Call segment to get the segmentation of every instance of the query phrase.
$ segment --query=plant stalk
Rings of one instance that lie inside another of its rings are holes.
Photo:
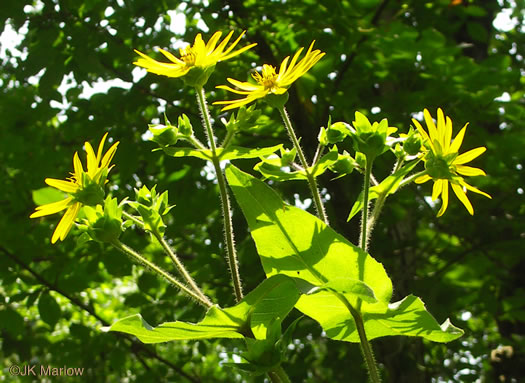
[[[233,285],[236,301],[239,302],[243,297],[242,286],[240,278],[237,256],[235,246],[234,238],[231,215],[231,207],[226,184],[225,178],[220,166],[220,161],[217,155],[217,150],[209,113],[206,102],[205,93],[203,88],[196,88],[198,104],[201,111],[203,121],[206,133],[212,153],[212,161],[215,171],[219,187],[222,209],[227,257]]]
[[[349,311],[353,318],[355,322],[358,333],[359,338],[361,347],[370,377],[371,383],[381,383],[381,381],[375,360],[371,345],[367,338],[363,320],[360,312],[355,309],[346,298],[343,294],[336,293],[336,296],[339,298]]]
[[[293,128],[293,127],[285,108],[284,107],[278,108],[290,138],[293,144],[296,149],[299,159],[307,175],[307,179],[314,202],[318,216],[322,220],[327,224],[329,224],[328,218],[326,214],[324,206],[321,199],[317,184],[316,177],[310,173],[309,166]]]
[[[207,302],[211,305],[214,305],[206,296],[195,282],[183,264],[160,233],[152,232],[152,233],[161,245],[163,247],[164,251],[170,258],[176,267],[179,272],[196,294],[200,296],[202,300]],[[144,227],[144,223],[141,220],[134,216],[126,212],[123,212],[123,215],[140,225]]]
[[[208,300],[205,300],[193,291],[179,281],[174,277],[160,267],[148,260],[142,256],[137,252],[128,246],[124,244],[118,240],[114,240],[111,244],[117,249],[129,256],[136,261],[150,269],[152,271],[159,275],[194,299],[199,303],[207,308],[208,308],[214,305]]]
[[[368,221],[369,200],[370,178],[373,161],[373,159],[369,160],[367,156],[366,163],[364,181],[364,191],[362,214],[361,227],[361,231],[359,247],[365,251],[367,251],[368,245],[368,231],[367,227]]]

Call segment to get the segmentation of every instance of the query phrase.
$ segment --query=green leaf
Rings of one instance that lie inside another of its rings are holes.
[[[65,193],[52,187],[45,187],[32,191],[32,199],[36,205],[44,205],[50,203],[56,202],[65,199]]]
[[[307,180],[307,177],[304,171],[297,171],[289,172],[282,170],[282,166],[272,164],[266,160],[260,162],[254,166],[254,170],[260,172],[262,176],[266,179],[281,181],[298,180]]]
[[[366,302],[373,303],[377,302],[377,298],[376,298],[372,289],[365,283],[356,279],[344,277],[338,277],[332,279],[318,288],[325,290],[334,291],[339,293],[345,296],[350,299],[355,296],[359,297],[361,299]]]
[[[216,307],[211,307],[202,321],[196,324],[178,321],[164,323],[156,327],[150,325],[138,314],[116,321],[107,331],[119,331],[137,336],[143,343],[157,343],[178,340],[222,338],[243,338],[249,326],[256,339],[266,339],[267,330],[271,323],[276,321],[280,324],[296,303],[300,295],[293,280],[283,275],[276,275],[265,280],[246,296],[235,306],[224,309]]]
[[[168,147],[161,149],[168,155],[174,157],[194,157],[202,159],[211,161],[212,155],[211,150],[207,149],[197,149],[186,147]]]
[[[220,160],[224,160],[245,159],[255,158],[267,156],[271,154],[280,149],[282,146],[281,144],[276,146],[261,148],[248,148],[236,146],[228,146],[225,151],[220,148],[218,150]]]
[[[61,315],[61,311],[60,307],[54,298],[48,293],[43,293],[40,297],[38,303],[38,308],[40,315],[41,320],[48,324],[52,328],[54,328],[59,319]]]
[[[328,168],[336,163],[339,157],[336,146],[334,146],[328,153],[321,157],[321,158],[315,165],[312,170],[313,177],[317,177],[324,173]]]
[[[418,336],[434,342],[446,343],[463,336],[463,330],[452,325],[448,319],[440,325],[426,309],[420,298],[410,295],[402,300],[388,305],[386,311],[373,313],[364,313],[365,330],[369,340],[384,336],[400,335],[407,336]],[[353,320],[349,318],[347,313],[320,310],[316,318],[325,330],[328,337],[333,339],[354,342],[359,342],[357,331]],[[328,308],[327,304],[323,305]]]
[[[226,168],[226,177],[247,220],[265,271],[268,276],[278,273],[301,279],[316,286],[331,286],[331,289],[345,291],[346,287],[360,294],[346,293],[347,299],[355,307],[360,307],[365,325],[365,330],[369,339],[390,335],[401,335],[420,336],[433,341],[446,342],[461,336],[462,331],[445,322],[442,329],[425,309],[423,303],[417,298],[409,296],[403,301],[388,305],[392,292],[392,285],[382,265],[376,261],[369,255],[349,242],[316,217],[298,208],[286,205],[272,189],[261,181],[239,170],[233,166]],[[296,306],[300,311],[318,321],[330,338],[352,342],[360,342],[353,319],[347,308],[336,294],[327,290],[314,294],[302,295]],[[370,299],[372,292],[377,300]],[[368,298],[362,302],[361,295]]]
[[[396,192],[403,179],[419,162],[419,159],[409,163],[403,167],[393,174],[384,179],[379,185],[371,187],[369,190],[369,201],[371,201],[386,193],[386,195],[392,194]],[[348,216],[347,221],[349,221],[358,213],[362,210],[364,202],[364,194],[365,193],[361,192],[357,200],[354,204]]]
[[[275,145],[277,146],[262,148],[247,148],[236,146],[228,146],[225,151],[223,148],[217,148],[216,153],[220,160],[248,159],[261,157],[269,155],[273,153],[282,147],[282,145]],[[185,157],[189,156],[211,161],[212,157],[212,152],[208,149],[197,149],[185,147],[167,147],[169,148],[162,148],[167,155],[175,157]]]
[[[135,335],[138,339],[144,343],[158,343],[176,340],[207,339],[214,338],[244,338],[238,331],[243,322],[236,318],[230,316],[222,310],[216,307],[211,307],[202,321],[196,324],[178,321],[174,322],[167,322],[155,327],[152,326],[145,321],[139,313],[119,320],[109,327],[108,331],[117,331]]]

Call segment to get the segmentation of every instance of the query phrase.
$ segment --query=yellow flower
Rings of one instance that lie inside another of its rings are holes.
[[[87,171],[84,171],[77,151],[73,159],[74,171],[67,180],[61,180],[49,178],[44,180],[47,184],[69,195],[66,199],[37,207],[35,211],[29,218],[36,218],[57,213],[67,208],[67,210],[54,231],[51,241],[54,244],[58,239],[64,240],[71,229],[80,209],[84,205],[96,205],[103,202],[104,194],[103,186],[107,182],[106,178],[111,168],[109,165],[116,151],[119,142],[114,143],[102,158],[102,151],[107,136],[107,132],[103,137],[99,145],[96,156],[92,147],[89,142],[85,142],[85,149],[87,153]]]
[[[172,54],[162,49],[159,50],[171,63],[159,62],[136,50],[134,51],[141,56],[134,64],[144,68],[153,73],[170,77],[181,77],[186,75],[193,68],[207,69],[215,66],[217,62],[226,60],[240,54],[256,45],[255,43],[234,51],[233,50],[245,33],[245,30],[226,50],[225,48],[233,34],[232,30],[218,46],[217,45],[222,33],[218,32],[214,33],[209,41],[206,45],[200,33],[196,37],[193,45],[180,50],[180,59],[176,57]]]
[[[434,183],[432,195],[432,200],[436,200],[441,194],[442,204],[437,216],[441,216],[448,207],[448,184],[450,183],[457,197],[464,205],[472,216],[474,211],[465,191],[468,190],[492,198],[488,194],[466,183],[462,176],[473,176],[486,175],[482,169],[463,165],[480,156],[486,150],[485,146],[476,148],[459,155],[458,151],[462,143],[468,123],[463,127],[452,141],[452,121],[447,115],[446,117],[440,107],[437,111],[437,128],[427,108],[424,112],[424,117],[428,130],[428,134],[417,120],[412,120],[423,139],[427,151],[424,156],[426,174],[419,177],[414,182],[423,183],[432,179]]]
[[[319,50],[311,51],[315,42],[313,40],[304,57],[299,61],[297,61],[303,49],[302,47],[297,51],[288,65],[290,55],[284,59],[281,64],[278,73],[276,73],[276,68],[271,65],[265,64],[263,65],[261,73],[257,72],[252,75],[257,84],[238,81],[231,78],[227,79],[230,83],[240,89],[234,89],[227,85],[223,85],[216,87],[238,94],[246,96],[245,98],[231,101],[218,101],[213,104],[226,105],[222,110],[228,110],[240,107],[260,98],[264,97],[268,94],[280,95],[285,93],[292,83],[302,76],[316,64],[325,54]]]

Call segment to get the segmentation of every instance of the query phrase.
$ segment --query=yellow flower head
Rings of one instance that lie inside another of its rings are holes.
[[[106,178],[112,167],[109,165],[116,151],[119,142],[114,143],[106,153],[102,156],[103,147],[107,136],[107,132],[103,137],[100,143],[96,154],[89,142],[85,142],[85,149],[87,153],[87,170],[84,171],[77,151],[73,159],[74,171],[67,180],[61,180],[49,178],[44,180],[47,184],[69,195],[66,199],[37,207],[35,211],[29,218],[36,218],[57,213],[67,208],[67,210],[54,231],[51,241],[54,244],[58,239],[64,240],[71,229],[80,209],[84,205],[88,205],[92,206],[103,202],[104,194],[103,186],[107,182]]]
[[[222,85],[217,87],[247,97],[231,101],[218,101],[213,104],[227,105],[222,110],[228,110],[240,107],[260,98],[264,97],[268,94],[280,95],[285,93],[292,83],[302,76],[316,64],[325,54],[319,50],[312,50],[315,41],[313,41],[302,59],[297,61],[303,49],[302,47],[296,52],[289,64],[290,56],[286,57],[281,63],[278,74],[276,68],[267,64],[263,65],[261,73],[257,72],[252,75],[257,84],[242,82],[228,77],[228,81],[239,89],[234,89],[226,85]]]
[[[207,44],[204,42],[200,33],[196,37],[192,46],[180,49],[180,59],[160,48],[161,53],[172,62],[159,62],[136,50],[134,51],[141,56],[134,64],[144,68],[153,73],[170,77],[180,77],[184,76],[193,68],[206,69],[215,66],[217,62],[226,60],[240,54],[256,45],[255,43],[234,51],[233,50],[245,33],[245,31],[226,49],[226,47],[233,34],[232,30],[221,43],[217,46],[222,33],[215,32]]]
[[[488,194],[466,183],[462,176],[473,176],[486,175],[482,169],[463,165],[480,156],[486,150],[485,146],[476,148],[459,155],[458,151],[462,143],[468,123],[463,127],[452,141],[452,121],[447,115],[446,117],[440,107],[437,111],[437,128],[427,108],[424,112],[424,117],[428,130],[428,134],[417,120],[412,120],[423,139],[426,150],[424,157],[426,174],[417,178],[415,183],[423,183],[432,179],[434,183],[432,195],[432,199],[436,200],[441,194],[442,204],[437,216],[441,216],[448,207],[448,184],[450,183],[456,195],[472,216],[474,212],[473,208],[466,194],[467,190],[492,198]]]

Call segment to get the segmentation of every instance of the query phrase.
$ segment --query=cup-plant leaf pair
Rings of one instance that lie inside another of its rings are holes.
[[[226,171],[227,179],[246,218],[267,276],[284,274],[318,287],[322,290],[312,294],[302,294],[295,307],[319,322],[330,338],[352,342],[360,342],[352,316],[338,295],[344,295],[353,307],[358,307],[363,317],[366,332],[369,339],[391,335],[419,336],[436,342],[448,342],[461,336],[463,332],[446,321],[441,327],[426,309],[419,298],[410,296],[399,302],[390,304],[392,293],[392,283],[382,265],[365,252],[352,244],[316,217],[301,209],[285,204],[277,194],[263,182],[239,170],[233,166],[229,166]]]

